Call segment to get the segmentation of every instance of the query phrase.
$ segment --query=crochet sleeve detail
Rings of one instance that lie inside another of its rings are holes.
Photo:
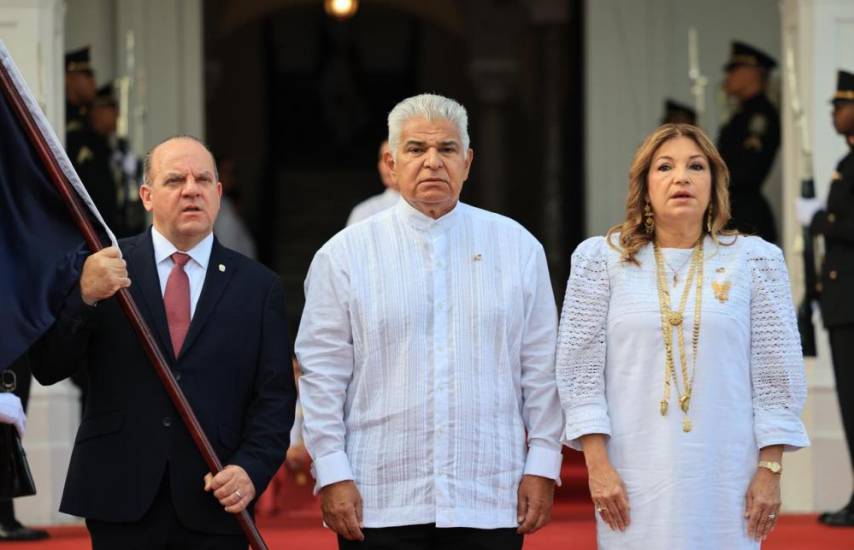
[[[579,437],[591,433],[611,434],[605,391],[606,334],[610,295],[610,286],[608,270],[607,244],[602,236],[583,241],[572,255],[571,273],[568,281],[559,329],[556,359],[556,375],[560,398],[566,421],[562,442],[580,451]]]
[[[800,418],[806,395],[806,384],[802,351],[787,269],[781,250],[775,246],[757,239],[756,245],[748,249],[748,257],[752,278],[750,314],[751,332],[751,371],[755,437],[759,447],[781,444],[788,450],[809,446],[809,440]]]

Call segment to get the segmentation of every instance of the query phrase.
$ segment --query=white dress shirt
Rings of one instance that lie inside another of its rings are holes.
[[[236,251],[252,259],[256,259],[256,246],[254,240],[232,201],[226,195],[221,196],[220,209],[216,218],[214,226],[214,233],[221,244],[226,247]]]
[[[189,255],[191,259],[185,264],[184,269],[189,278],[190,291],[191,319],[194,314],[202,289],[211,253],[213,242],[213,233],[209,234],[190,250],[186,251],[179,250],[164,236],[152,226],[152,238],[155,258],[161,290],[161,295],[165,294],[165,290],[169,275],[174,265],[171,255],[176,252],[182,252]]]
[[[368,198],[356,205],[352,210],[347,221],[347,227],[364,220],[397,204],[400,199],[400,194],[395,190],[387,188],[383,193]]]
[[[430,219],[401,199],[396,206],[337,234],[317,252],[305,283],[306,302],[295,348],[301,366],[300,395],[304,416],[303,432],[319,487],[352,478],[363,496],[363,526],[372,527],[434,523],[439,527],[516,528],[517,489],[523,473],[559,480],[561,457],[559,440],[563,422],[554,375],[556,309],[543,248],[522,226],[512,220],[461,203],[439,220]]]

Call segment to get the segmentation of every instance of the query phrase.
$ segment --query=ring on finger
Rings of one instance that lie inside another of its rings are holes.
[[[235,490],[233,494],[237,496],[239,498],[237,499],[242,499],[243,497],[239,491],[240,490]]]
[[[777,514],[775,513],[769,513],[767,517],[768,519],[773,521],[774,520],[777,518]]]

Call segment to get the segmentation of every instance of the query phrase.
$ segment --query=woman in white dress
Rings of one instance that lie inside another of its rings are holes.
[[[802,356],[785,263],[780,249],[757,237],[743,236],[724,230],[729,219],[728,170],[712,143],[697,127],[668,123],[649,135],[637,151],[631,167],[626,219],[603,236],[586,240],[575,251],[560,325],[556,375],[566,419],[564,443],[584,452],[596,514],[599,549],[742,550],[757,549],[773,527],[779,511],[782,452],[809,445],[800,415],[806,391]]]

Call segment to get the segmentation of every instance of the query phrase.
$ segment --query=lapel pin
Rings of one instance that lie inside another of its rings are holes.
[[[220,264],[219,263],[218,268],[220,272],[224,272],[226,271],[226,267],[224,264]]]
[[[473,261],[477,262],[482,260],[482,256],[480,253],[473,255]]]

